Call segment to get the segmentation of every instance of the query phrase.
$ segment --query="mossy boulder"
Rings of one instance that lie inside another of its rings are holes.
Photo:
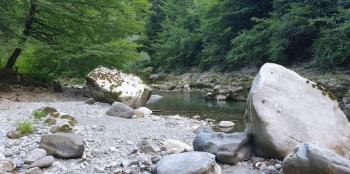
[[[152,93],[151,88],[144,84],[142,80],[137,76],[132,74],[128,74],[120,71],[116,69],[109,69],[103,66],[99,66],[88,74],[86,79],[86,83],[89,88],[91,95],[95,100],[103,102],[112,103],[116,101],[122,102],[126,104],[131,107],[136,108],[144,106],[147,101],[150,97]]]

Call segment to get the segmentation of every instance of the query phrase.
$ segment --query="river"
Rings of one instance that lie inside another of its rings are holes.
[[[160,100],[152,103],[148,103],[146,106],[154,111],[154,115],[174,115],[178,114],[184,116],[193,117],[191,116],[197,115],[201,116],[201,119],[207,119],[205,118],[215,119],[217,123],[222,120],[229,121],[233,121],[235,124],[235,129],[236,131],[244,129],[244,115],[246,104],[245,102],[223,101],[218,102],[214,100],[207,100],[204,93],[196,92],[175,92],[161,91],[157,91],[153,94],[163,96]]]

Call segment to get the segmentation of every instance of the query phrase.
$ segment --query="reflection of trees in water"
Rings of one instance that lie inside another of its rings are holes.
[[[224,101],[218,102],[214,100],[206,100],[204,93],[194,92],[187,93],[179,92],[157,92],[155,93],[163,97],[158,102],[149,104],[146,106],[154,110],[158,110],[163,111],[162,114],[175,115],[175,114],[186,115],[190,116],[196,114],[203,116],[207,118],[213,118],[218,120],[225,119],[230,119],[243,117],[245,109],[245,103],[234,102],[228,101]]]

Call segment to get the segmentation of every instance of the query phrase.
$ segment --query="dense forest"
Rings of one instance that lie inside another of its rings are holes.
[[[32,0],[2,0],[0,4],[0,64],[2,69],[18,71],[22,73],[38,75],[42,77],[71,78],[78,78],[83,76],[98,65],[103,65],[122,69],[143,75],[159,72],[186,72],[193,68],[203,71],[211,70],[220,71],[230,71],[246,66],[259,66],[265,62],[274,62],[285,65],[300,63],[325,71],[332,70],[336,68],[350,68],[350,0],[148,0]]]

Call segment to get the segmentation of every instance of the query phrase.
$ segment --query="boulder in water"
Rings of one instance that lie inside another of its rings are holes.
[[[118,69],[109,69],[103,66],[99,66],[88,74],[86,80],[87,85],[89,89],[91,95],[95,100],[105,102],[112,103],[118,101],[125,103],[131,107],[136,108],[144,106],[147,101],[151,96],[152,92],[151,88],[146,85],[142,81],[138,76],[131,74],[127,74],[117,70]]]
[[[324,145],[334,150],[339,154],[346,157],[350,157],[350,128],[349,123],[344,113],[340,110],[337,102],[332,94],[322,87],[315,83],[280,65],[269,63],[265,63],[261,68],[252,85],[248,99],[248,106],[245,118],[247,126],[246,130],[252,137],[255,152],[262,157],[283,159],[288,153],[292,151],[297,144],[308,141],[314,141]]]

